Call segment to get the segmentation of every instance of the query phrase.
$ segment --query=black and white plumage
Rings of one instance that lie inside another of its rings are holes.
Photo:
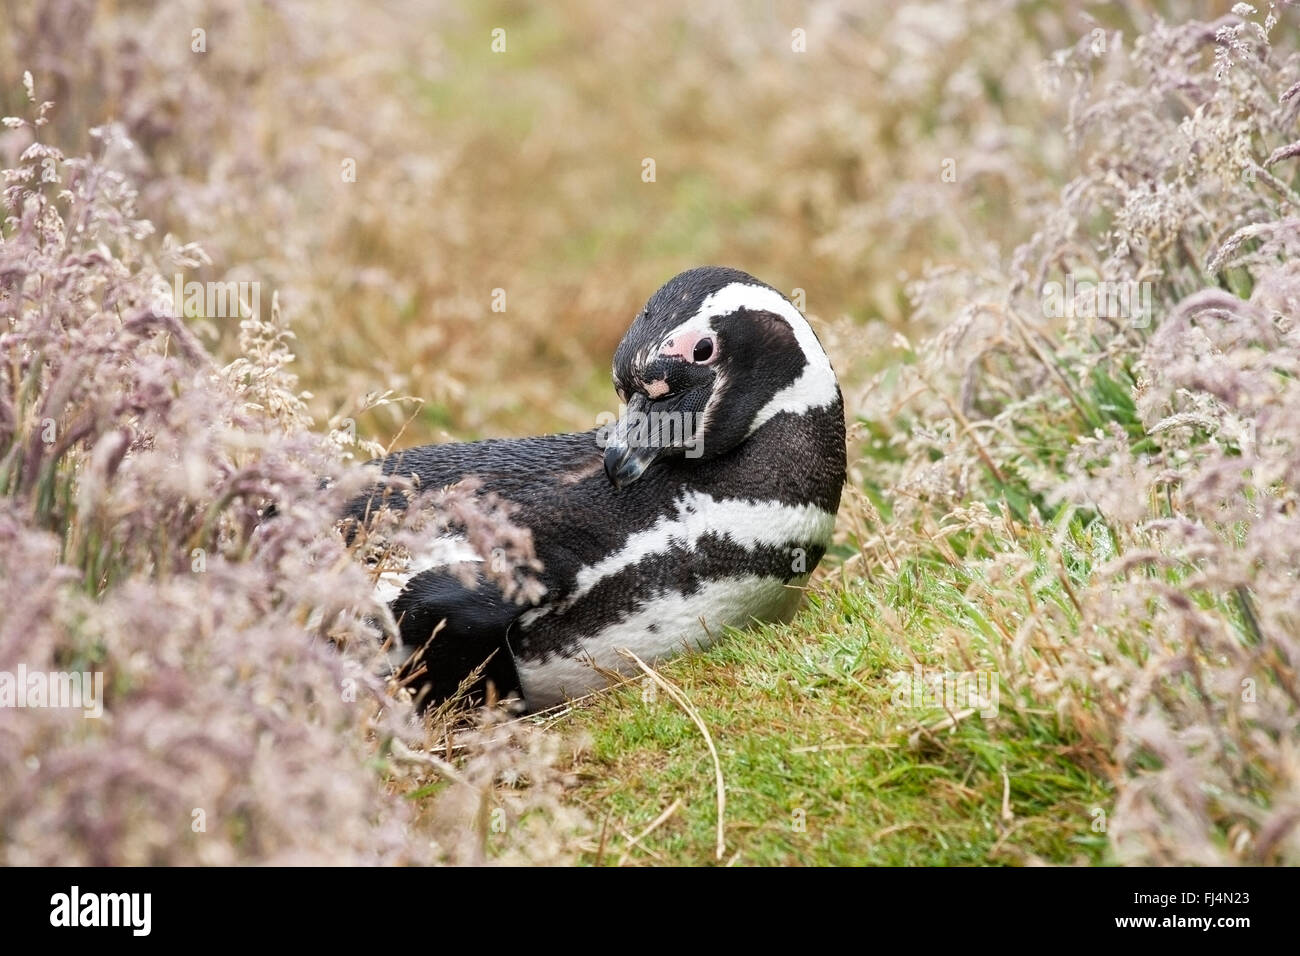
[[[414,475],[422,487],[442,487],[475,475],[483,488],[519,506],[513,520],[531,531],[546,593],[536,605],[514,604],[485,580],[476,588],[429,561],[388,593],[406,649],[419,648],[440,622],[446,622],[424,653],[431,700],[446,698],[471,670],[493,655],[485,674],[501,695],[518,690],[532,710],[607,685],[607,671],[628,672],[622,647],[651,662],[708,643],[726,627],[789,618],[830,539],[846,471],[843,402],[831,364],[808,322],[782,294],[741,271],[708,266],[682,273],[662,287],[639,313],[616,352],[612,375],[624,409],[617,424],[581,433],[424,446],[392,454],[380,463],[386,474]],[[463,543],[447,542],[450,550],[434,561],[474,558]],[[360,499],[349,513],[360,519],[372,501]]]

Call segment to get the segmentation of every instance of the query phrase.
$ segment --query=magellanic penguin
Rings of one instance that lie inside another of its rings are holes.
[[[425,701],[445,700],[472,671],[490,658],[477,692],[490,680],[500,697],[519,692],[529,710],[547,707],[607,685],[612,674],[631,672],[623,648],[650,662],[711,643],[726,627],[789,619],[830,541],[846,472],[843,400],[830,361],[807,320],[779,291],[736,269],[706,266],[681,273],[659,289],[636,317],[616,352],[612,371],[622,413],[591,431],[526,438],[428,445],[395,453],[379,461],[385,474],[411,476],[422,488],[438,488],[475,475],[482,489],[517,505],[512,521],[531,531],[545,593],[536,604],[515,604],[482,577],[476,587],[445,566],[419,570],[388,593],[405,651],[424,647]],[[375,505],[372,496],[352,503],[348,515],[359,520]]]

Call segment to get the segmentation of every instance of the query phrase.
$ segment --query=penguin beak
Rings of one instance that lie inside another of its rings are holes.
[[[628,442],[629,418],[635,415],[644,415],[649,405],[645,395],[635,394],[630,397],[624,417],[617,423],[616,429],[607,441],[604,459],[604,470],[616,490],[621,490],[639,479],[646,470],[662,453],[663,449],[645,441]]]
[[[616,490],[621,490],[636,481],[655,460],[659,456],[660,449],[650,448],[631,448],[621,442],[611,441],[606,448],[604,459],[604,470]]]

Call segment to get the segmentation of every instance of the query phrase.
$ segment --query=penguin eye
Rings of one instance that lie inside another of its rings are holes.
[[[693,356],[694,362],[705,362],[713,355],[714,349],[713,343],[711,339],[705,338],[700,340],[694,345]]]

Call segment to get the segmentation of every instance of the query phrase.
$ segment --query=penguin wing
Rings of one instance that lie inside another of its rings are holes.
[[[472,475],[481,481],[483,489],[518,507],[518,523],[535,531],[538,526],[552,532],[549,538],[534,538],[541,559],[548,602],[564,598],[563,582],[579,562],[564,543],[563,525],[579,507],[568,496],[582,488],[581,479],[597,475],[604,484],[602,455],[594,431],[519,439],[491,439],[478,442],[420,446],[395,453],[374,463],[386,474],[413,475],[423,488],[445,487]],[[519,617],[535,605],[506,600],[497,586],[475,569],[469,574],[472,584],[448,565],[422,569],[401,584],[402,591],[388,603],[399,624],[403,646],[413,657],[398,676],[408,677],[426,701],[437,702],[455,694],[462,679],[488,661],[481,676],[474,684],[470,697],[483,700],[489,680],[500,697],[521,689],[508,637]],[[355,499],[344,513],[361,524],[378,503],[372,492]],[[400,494],[386,503],[398,509],[406,505]]]
[[[505,599],[498,588],[475,570],[476,580],[469,584],[448,568],[436,568],[415,574],[390,606],[399,625],[402,643],[412,653],[399,676],[412,679],[432,703],[454,696],[464,678],[479,667],[484,669],[469,691],[470,698],[481,702],[486,696],[489,681],[499,698],[521,689],[507,638],[509,630],[526,606]]]
[[[416,477],[424,488],[445,487],[471,475],[482,479],[485,491],[493,491],[507,498],[524,502],[553,493],[554,485],[568,474],[599,469],[603,466],[603,452],[597,443],[597,429],[593,431],[511,439],[489,439],[466,443],[447,443],[414,447],[393,453],[379,461],[384,474],[410,475]]]

